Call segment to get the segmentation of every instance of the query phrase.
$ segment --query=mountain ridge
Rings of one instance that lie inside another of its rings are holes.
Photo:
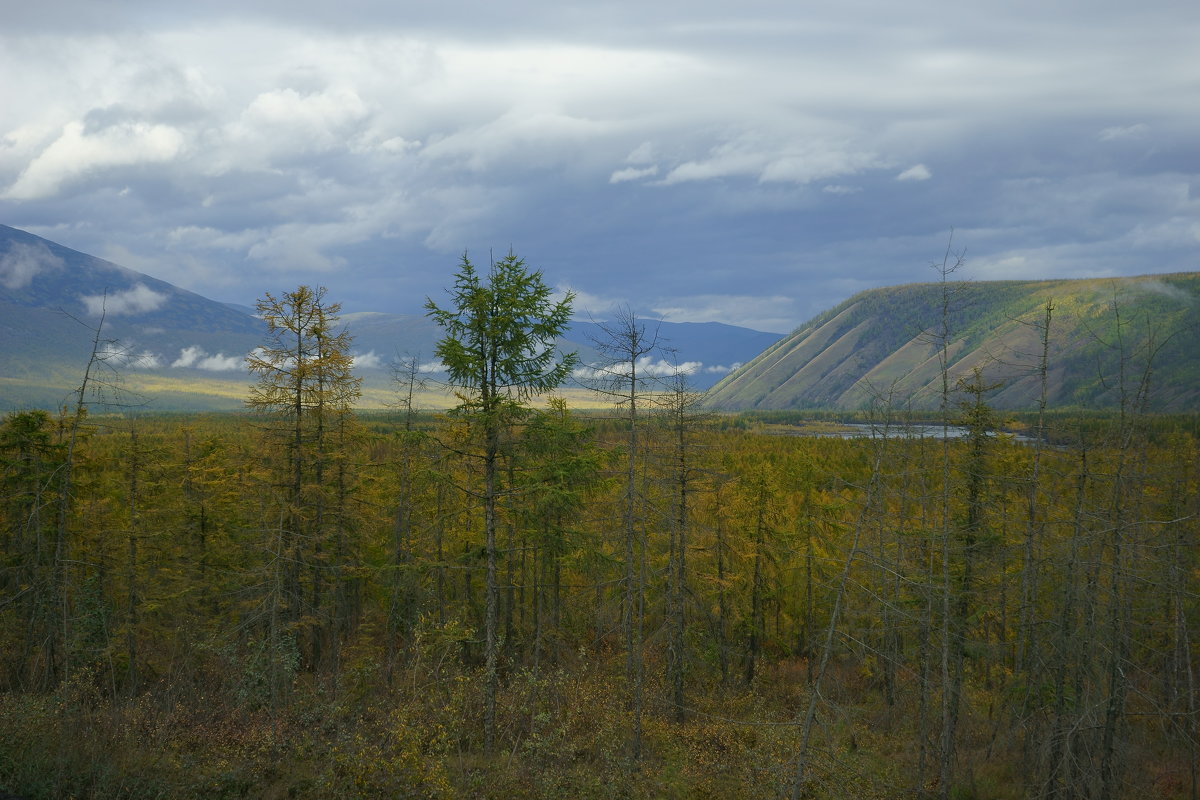
[[[245,393],[231,392],[230,382],[250,383],[243,356],[264,341],[265,327],[252,308],[233,303],[219,302],[147,275],[8,226],[0,225],[0,410],[31,405],[55,407],[76,386],[89,357],[92,338],[103,314],[103,339],[114,341],[111,362],[125,373],[128,386],[174,408],[239,408]],[[430,366],[441,330],[425,315],[362,311],[339,315],[354,339],[352,350],[370,404],[391,403],[391,363],[410,354]],[[648,326],[659,326],[676,351],[654,357],[689,362],[700,391],[781,336],[717,323],[675,323],[644,320]],[[590,338],[600,333],[597,322],[575,321],[559,346],[580,351],[584,362],[600,362]]]
[[[1200,273],[1187,272],[1132,277],[1019,281],[920,283],[866,290],[813,318],[711,388],[704,402],[710,407],[731,410],[818,408],[856,410],[884,401],[896,406],[929,409],[941,405],[942,322],[950,333],[944,344],[950,387],[979,370],[985,382],[1001,384],[985,394],[994,407],[1014,410],[1035,407],[1040,395],[1041,325],[1046,302],[1053,302],[1047,360],[1048,405],[1106,408],[1120,405],[1120,391],[1130,392],[1132,375],[1147,374],[1154,378],[1149,407],[1170,410],[1193,410],[1200,401],[1200,354],[1187,344],[1200,329]]]

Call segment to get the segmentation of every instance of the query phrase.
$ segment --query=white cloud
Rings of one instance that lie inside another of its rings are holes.
[[[382,359],[372,350],[366,353],[352,354],[353,367],[365,369],[380,369],[383,365]]]
[[[877,155],[871,152],[860,152],[829,147],[820,147],[804,153],[785,153],[773,159],[762,169],[760,180],[764,182],[788,182],[804,184],[841,175],[851,175],[879,166],[880,161]]]
[[[158,355],[148,350],[144,350],[139,354],[130,362],[130,366],[145,369],[156,369],[162,366],[162,362]]]
[[[724,143],[712,149],[708,157],[700,160],[690,160],[672,169],[665,177],[662,183],[669,185],[691,181],[699,181],[738,176],[753,176],[759,174],[770,158],[767,154],[754,148],[747,142],[734,141]]]
[[[225,356],[222,352],[212,356],[207,356],[196,362],[195,368],[207,371],[222,372],[240,371],[245,369],[245,357],[233,355]]]
[[[649,164],[655,161],[655,150],[651,142],[646,141],[637,146],[625,159],[627,163],[634,164]]]
[[[973,259],[1001,260],[1019,251],[1042,276],[1194,268],[1197,170],[1196,29],[1171,0],[1099,4],[1083,16],[1057,4],[995,4],[968,12],[922,2],[901,7],[875,1],[814,7],[761,3],[732,18],[718,3],[689,5],[687,21],[666,5],[617,2],[602,9],[541,2],[474,8],[466,18],[447,5],[258,5],[250,16],[204,2],[153,14],[146,3],[113,15],[73,1],[56,12],[28,2],[0,31],[0,75],[21,75],[5,84],[0,112],[0,220],[73,220],[34,231],[100,256],[135,252],[145,264],[121,262],[205,294],[248,304],[265,290],[328,279],[348,308],[418,313],[423,297],[441,295],[449,256],[511,245],[557,280],[642,306],[653,300],[694,320],[708,307],[723,321],[780,331],[843,298],[830,275],[882,286],[925,277],[921,266],[938,252],[934,232],[956,227]],[[930,180],[937,162],[940,191],[917,204],[896,204],[893,179]],[[710,295],[789,296],[788,302],[765,308],[670,297],[682,290]],[[1045,179],[1047,187],[1032,195],[1004,186],[1014,175]],[[1136,179],[1163,189],[1160,198],[1124,192]],[[1145,145],[1145,158],[1114,158],[1114,148]],[[1155,237],[1157,225],[1170,219],[1174,240]],[[669,183],[671,191],[612,191]],[[966,234],[987,224],[996,228],[986,239]],[[857,188],[852,219],[843,197]]]
[[[137,283],[132,288],[104,295],[80,296],[90,316],[99,316],[103,313],[110,316],[133,315],[158,310],[166,301],[169,295],[153,290],[141,283]]]
[[[114,340],[106,341],[98,344],[96,351],[96,356],[99,361],[115,367],[122,367],[137,357],[132,349],[132,345]]]
[[[555,110],[532,111],[516,109],[482,125],[462,129],[429,142],[420,152],[422,159],[454,163],[473,172],[485,172],[495,168],[507,166],[515,160],[519,163],[552,166],[576,161],[589,143],[606,138],[612,131],[609,123]]]
[[[1125,139],[1140,139],[1145,137],[1150,131],[1149,126],[1143,123],[1138,123],[1130,126],[1123,126],[1108,127],[1101,130],[1097,137],[1102,141],[1109,141]]]
[[[712,365],[704,368],[704,372],[710,374],[715,374],[720,375],[727,374],[741,367],[743,363],[739,362],[736,362],[728,366],[722,365]]]
[[[1160,280],[1129,281],[1125,284],[1130,290],[1158,294],[1189,305],[1195,305],[1197,301],[1196,297],[1180,287],[1167,284]]]
[[[161,359],[152,351],[144,349],[139,352],[135,343],[131,341],[111,340],[100,344],[97,350],[97,356],[99,360],[114,368],[123,369],[158,369],[162,364]]]
[[[63,266],[63,260],[51,253],[47,247],[39,242],[35,244],[14,243],[0,259],[0,284],[11,290],[18,290],[28,287],[39,274],[61,270]]]
[[[284,160],[301,155],[341,149],[351,145],[360,126],[370,116],[371,110],[354,88],[340,86],[306,94],[289,87],[270,89],[254,97],[235,122],[228,125],[221,133],[219,157],[209,169],[219,172],[248,167],[272,168]]]
[[[795,327],[796,305],[794,298],[783,295],[696,295],[675,297],[660,301],[652,306],[652,310],[663,318],[672,322],[704,322],[715,321],[762,331],[777,332],[788,331]]]
[[[574,318],[599,322],[606,320],[611,313],[628,307],[628,300],[618,295],[599,295],[571,286],[559,285],[556,289],[555,299],[560,301],[568,290],[576,296],[573,304]]]
[[[986,280],[1034,279],[1039,277],[1039,270],[1042,266],[1040,260],[1032,259],[1026,255],[1020,253],[1004,254],[997,257],[966,261],[966,271],[972,278]]]
[[[215,372],[240,371],[245,368],[245,358],[240,356],[225,356],[222,352],[215,355],[208,355],[203,348],[194,345],[182,349],[179,357],[170,364],[171,368],[189,368]]]
[[[204,356],[204,350],[197,346],[190,346],[181,350],[180,355],[171,365],[172,368],[188,368],[193,366],[198,360]]]
[[[787,183],[806,184],[812,181],[853,174],[882,166],[883,162],[871,148],[858,145],[844,138],[829,138],[829,126],[799,121],[769,134],[757,133],[739,135],[712,148],[704,158],[688,160],[672,169],[661,182],[665,185],[733,177],[753,178],[763,183]]]
[[[928,180],[933,176],[928,167],[922,163],[919,163],[903,171],[896,176],[896,180],[901,181],[923,181]]]
[[[26,200],[56,195],[65,183],[93,171],[115,166],[165,162],[177,156],[185,144],[181,132],[167,125],[138,122],[125,123],[90,132],[82,121],[72,121],[65,125],[59,137],[31,161],[15,182],[0,194],[2,198]]]
[[[613,184],[635,180],[656,175],[658,171],[657,165],[644,168],[638,168],[632,167],[619,170],[612,173],[610,177],[609,182]]]
[[[629,376],[635,364],[638,376],[649,378],[670,377],[677,375],[688,375],[695,374],[703,368],[703,362],[691,361],[677,363],[662,359],[655,359],[650,356],[644,356],[635,362],[622,362],[601,366],[581,366],[573,370],[572,375],[578,380],[604,380],[619,376]]]

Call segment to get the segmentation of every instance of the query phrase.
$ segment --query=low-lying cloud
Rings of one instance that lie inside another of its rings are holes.
[[[649,356],[645,356],[634,362],[619,362],[614,364],[601,366],[584,366],[576,368],[572,374],[576,379],[588,381],[629,377],[636,370],[637,375],[646,379],[696,374],[705,366],[700,361],[691,361],[676,363],[663,359],[656,360]]]
[[[11,290],[20,290],[29,286],[37,275],[62,269],[63,261],[52,253],[46,246],[40,243],[30,245],[14,242],[0,259],[0,285]]]
[[[1129,281],[1130,288],[1144,292],[1161,295],[1189,305],[1194,305],[1196,301],[1195,297],[1182,288],[1168,284],[1158,279],[1135,281]]]
[[[193,345],[182,349],[178,358],[170,364],[172,368],[186,368],[217,372],[229,372],[244,370],[245,359],[241,356],[226,356],[223,352],[212,355],[207,354],[201,347]]]
[[[382,358],[372,350],[366,353],[352,354],[353,367],[365,369],[377,369],[383,366]]]
[[[721,375],[727,374],[741,367],[743,362],[736,362],[730,365],[713,365],[704,367],[703,371],[708,374]]]
[[[156,369],[161,367],[162,363],[158,355],[148,350],[138,352],[134,343],[114,340],[102,344],[96,351],[96,358],[111,368],[134,369]]]
[[[110,316],[133,315],[157,310],[167,301],[168,295],[153,290],[141,283],[137,283],[130,289],[107,294],[80,296],[89,316],[99,316],[103,314]]]

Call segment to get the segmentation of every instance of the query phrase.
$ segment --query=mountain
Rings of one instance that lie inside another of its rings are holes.
[[[994,407],[1013,410],[1036,407],[1042,386],[1039,374],[1046,303],[1053,302],[1046,359],[1048,405],[1111,408],[1119,405],[1123,385],[1127,398],[1133,397],[1142,378],[1149,377],[1148,408],[1192,412],[1200,405],[1200,349],[1194,345],[1200,329],[1200,272],[1105,279],[916,284],[865,291],[813,319],[722,380],[707,394],[706,405],[722,409],[858,409],[888,398],[894,407],[937,408],[941,401],[941,332],[944,320],[949,333],[946,350],[951,387],[978,368],[988,385],[998,384],[984,395]]]
[[[57,405],[77,386],[89,357],[95,332],[103,317],[101,332],[108,364],[123,376],[170,376],[163,389],[168,394],[181,392],[198,396],[184,406],[207,405],[203,398],[216,396],[222,379],[244,372],[241,358],[262,340],[262,323],[251,315],[151,277],[8,226],[0,226],[0,408],[28,405]]]
[[[251,379],[244,366],[244,355],[264,341],[265,327],[250,307],[214,301],[160,280],[11,227],[0,225],[0,411],[33,406],[54,408],[64,402],[79,384],[100,321],[107,360],[127,402],[146,402],[158,410],[241,407]],[[400,357],[415,356],[428,365],[442,331],[426,316],[357,311],[340,317],[354,338],[355,370],[364,380],[364,405],[381,406],[393,400],[390,365]],[[750,359],[781,336],[715,323],[646,323],[657,327],[660,341],[674,353],[654,356],[687,366],[697,389],[707,389],[739,363]],[[559,344],[565,350],[578,350],[585,364],[599,360],[590,343],[600,332],[596,323],[577,322]]]

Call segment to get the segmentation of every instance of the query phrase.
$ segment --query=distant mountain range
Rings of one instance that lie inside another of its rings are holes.
[[[0,225],[0,411],[29,407],[53,407],[63,402],[78,385],[90,353],[94,331],[104,313],[103,335],[115,379],[140,402],[148,400],[151,409],[166,410],[240,407],[250,382],[243,356],[264,341],[265,327],[249,307],[214,301],[157,279],[14,228]],[[683,365],[697,390],[707,389],[731,370],[780,339],[782,335],[715,323],[645,322],[665,348],[645,364],[647,374]],[[442,331],[424,315],[361,312],[342,314],[342,320],[354,339],[355,369],[364,379],[364,405],[384,405],[392,400],[391,364],[400,357],[414,356],[429,364]],[[559,345],[565,350],[578,350],[585,364],[600,361],[590,342],[603,333],[597,323],[576,321]],[[281,285],[279,293],[296,288]],[[337,300],[334,285],[328,297]]]
[[[859,409],[881,401],[895,408],[938,408],[942,400],[942,344],[951,388],[978,368],[990,389],[985,395],[992,406],[1004,409],[1036,408],[1040,394],[1045,307],[1052,302],[1046,363],[1047,400],[1051,407],[1112,408],[1134,400],[1145,378],[1149,410],[1200,411],[1200,272],[1124,278],[916,284],[865,291],[811,320],[723,379],[705,398],[709,407],[725,409]],[[961,392],[953,392],[952,404],[962,398]]]
[[[978,368],[989,386],[988,402],[1001,409],[1034,408],[1040,392],[1041,331],[1047,302],[1053,303],[1047,359],[1047,397],[1051,407],[1113,408],[1148,378],[1150,409],[1188,411],[1200,409],[1200,272],[1128,278],[916,284],[862,292],[785,336],[716,323],[644,322],[664,347],[642,363],[642,375],[664,374],[681,366],[698,390],[707,390],[706,405],[719,409],[858,409],[883,400],[895,407],[937,408],[941,401],[942,334],[951,386]],[[58,406],[78,386],[102,312],[112,378],[155,410],[240,408],[250,383],[243,356],[264,341],[265,327],[250,307],[219,302],[11,227],[0,226],[0,410]],[[390,366],[401,357],[415,356],[431,370],[440,329],[424,315],[358,312],[341,315],[354,340],[355,371],[364,378],[364,406],[383,406],[394,400]],[[601,362],[592,342],[605,337],[601,322],[574,321],[559,347],[578,351],[585,365]]]

